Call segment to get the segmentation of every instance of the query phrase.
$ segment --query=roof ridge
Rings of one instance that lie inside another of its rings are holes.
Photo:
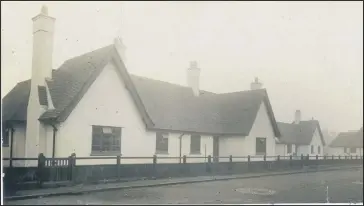
[[[54,69],[52,70],[57,70],[59,69],[62,68],[63,65],[68,62],[79,58],[84,57],[92,53],[94,53],[107,48],[108,48],[109,46],[111,51],[111,47],[114,45],[112,44],[106,46],[100,47],[91,51],[86,52],[77,56],[74,56],[64,61],[58,68],[58,69]]]
[[[173,83],[165,81],[152,78],[143,76],[141,76],[131,73],[128,74],[133,77],[142,79],[147,80],[155,81],[156,82],[168,84],[173,86],[185,88],[189,88],[190,87],[182,85],[175,83]],[[214,94],[216,94],[216,93],[209,91],[204,90],[200,90],[200,91],[207,92]]]

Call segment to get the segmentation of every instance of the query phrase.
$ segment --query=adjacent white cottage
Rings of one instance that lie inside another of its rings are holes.
[[[362,156],[363,154],[363,129],[362,127],[359,131],[343,132],[339,133],[337,137],[330,143],[328,153],[329,151],[329,155],[342,156]]]
[[[280,135],[269,100],[267,92],[257,80],[251,84],[252,90],[222,94],[199,90],[200,67],[193,61],[187,71],[188,86],[182,86],[129,74],[123,62],[125,48],[119,38],[113,44],[67,60],[56,70],[52,69],[53,34],[55,19],[49,16],[47,8],[43,7],[41,13],[33,18],[33,62],[31,79],[18,83],[3,99],[3,157],[20,157],[35,158],[41,152],[47,157],[66,157],[74,153],[79,157],[101,156],[146,157],[145,159],[123,159],[121,163],[151,163],[153,154],[159,157],[177,157],[173,159],[158,159],[159,162],[173,162],[178,163],[183,155],[198,157],[187,161],[204,162],[207,155],[218,156],[275,155],[276,139]],[[79,160],[76,164],[104,164],[115,163],[115,159],[105,160]],[[15,161],[14,165],[25,165],[21,161]]]
[[[315,155],[322,156],[324,155],[323,149],[325,144],[325,142],[321,131],[319,122],[316,120],[301,121],[301,113],[298,109],[295,114],[295,119],[293,123],[287,123],[277,122],[280,131],[282,135],[278,142],[276,146],[277,155],[285,156],[289,156],[291,155],[297,157],[302,155],[317,156]]]

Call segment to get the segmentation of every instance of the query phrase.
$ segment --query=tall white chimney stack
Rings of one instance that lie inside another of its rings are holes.
[[[301,111],[300,110],[296,110],[295,115],[294,125],[295,124],[299,124],[301,120]]]
[[[190,66],[187,70],[187,82],[188,86],[192,89],[193,93],[195,96],[199,96],[200,92],[199,88],[200,72],[201,72],[200,67],[199,69],[196,61],[192,61],[190,62]]]
[[[45,78],[52,78],[52,67],[53,45],[55,18],[48,16],[48,8],[43,4],[40,14],[32,18],[33,22],[33,41],[32,74],[31,80],[33,86],[45,86]]]
[[[40,139],[46,138],[46,128],[38,119],[42,113],[46,111],[49,105],[41,105],[39,99],[39,90],[47,87],[46,79],[52,79],[52,65],[53,43],[54,32],[55,18],[48,16],[48,10],[46,6],[42,6],[40,14],[32,18],[33,22],[33,46],[32,63],[31,86],[27,110],[26,138],[25,139],[25,157],[37,157],[40,152],[45,153],[44,148]],[[34,163],[26,161],[26,165],[30,165]]]
[[[254,82],[251,83],[251,90],[255,90],[260,89],[262,88],[262,84],[256,76]]]

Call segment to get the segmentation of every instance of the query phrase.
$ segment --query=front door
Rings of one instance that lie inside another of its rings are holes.
[[[213,162],[218,162],[219,160],[219,138],[218,136],[214,136],[213,139]]]

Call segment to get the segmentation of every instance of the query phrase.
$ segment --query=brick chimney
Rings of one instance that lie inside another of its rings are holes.
[[[190,62],[190,66],[187,70],[187,82],[188,86],[192,89],[194,96],[199,96],[200,94],[199,86],[200,74],[201,71],[200,68],[199,69],[196,61],[192,61]]]
[[[40,152],[40,148],[45,146],[40,144],[39,138],[43,139],[45,134],[43,125],[39,122],[38,118],[49,106],[41,102],[42,97],[47,94],[47,88],[46,79],[52,79],[52,61],[55,18],[48,16],[48,9],[46,6],[42,6],[41,11],[38,15],[33,18],[33,44],[32,63],[31,86],[27,111],[26,142],[26,157],[30,157],[32,158],[37,157]]]
[[[263,84],[260,82],[259,81],[259,80],[256,76],[254,82],[252,82],[250,88],[252,89],[250,90],[262,89]]]
[[[301,111],[300,110],[296,110],[295,115],[294,124],[299,124],[301,120]]]

